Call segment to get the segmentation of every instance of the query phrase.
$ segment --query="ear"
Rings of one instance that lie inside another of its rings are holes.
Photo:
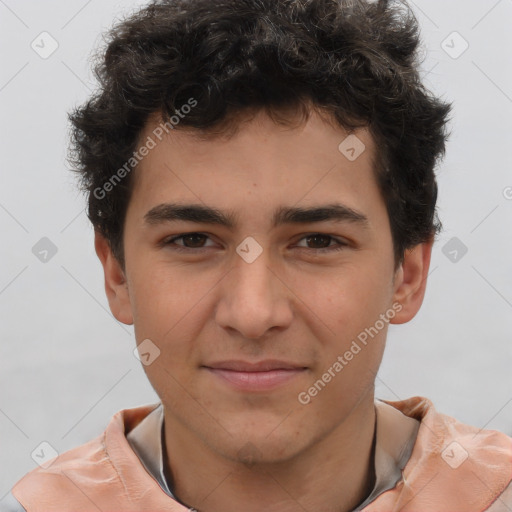
[[[129,325],[133,324],[133,318],[128,288],[126,278],[121,266],[112,253],[109,243],[99,232],[95,231],[95,247],[96,253],[101,262],[104,270],[105,284],[105,289],[111,311],[115,318],[122,323]]]
[[[430,241],[416,245],[411,249],[405,251],[404,259],[402,263],[395,273],[393,303],[401,304],[401,308],[397,313],[394,318],[389,321],[393,324],[401,324],[410,321],[418,312],[422,304],[425,293],[433,243],[433,238]]]

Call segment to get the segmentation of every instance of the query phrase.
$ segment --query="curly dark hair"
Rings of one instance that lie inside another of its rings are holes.
[[[180,116],[180,127],[197,128],[198,132],[215,136],[234,126],[242,114],[264,110],[277,122],[286,123],[286,112],[310,112],[312,108],[329,113],[334,122],[350,132],[360,127],[367,127],[375,140],[378,151],[375,173],[389,215],[396,265],[402,261],[405,250],[435,237],[441,227],[436,211],[437,185],[434,171],[439,158],[445,153],[446,125],[451,105],[433,96],[421,83],[419,73],[419,26],[411,10],[402,0],[156,0],[116,25],[110,32],[94,69],[100,88],[87,102],[68,115],[73,126],[70,160],[81,178],[81,186],[88,196],[88,216],[94,226],[108,241],[114,255],[124,269],[123,228],[133,182],[132,173],[110,186],[104,186],[122,168],[137,167],[133,155],[149,116],[158,112],[167,123],[192,98],[195,103],[185,116]]]

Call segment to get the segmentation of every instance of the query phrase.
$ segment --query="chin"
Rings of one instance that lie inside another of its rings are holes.
[[[283,463],[293,458],[300,451],[297,445],[293,446],[288,446],[277,440],[271,441],[257,438],[249,439],[245,437],[242,447],[234,453],[232,453],[230,458],[234,461],[242,464],[248,467],[259,465],[269,465]]]
[[[231,436],[226,436],[223,440],[217,439],[212,441],[210,446],[218,453],[227,459],[249,466],[265,464],[274,464],[284,462],[293,458],[309,445],[306,439],[297,435],[298,429],[294,428],[279,426],[279,422],[274,422],[272,427],[253,426],[234,429],[230,428]]]

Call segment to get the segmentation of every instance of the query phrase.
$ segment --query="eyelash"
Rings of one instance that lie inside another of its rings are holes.
[[[192,251],[195,253],[200,253],[204,252],[209,248],[202,247],[198,248],[188,247],[177,245],[174,242],[189,235],[201,235],[210,238],[205,233],[195,232],[188,232],[165,240],[162,242],[162,246],[172,246],[171,249],[180,252],[188,252]],[[319,235],[330,239],[338,244],[337,246],[314,249],[315,248],[310,249],[306,247],[300,247],[300,249],[309,249],[310,251],[314,251],[318,253],[323,253],[334,252],[342,250],[349,246],[349,244],[330,235],[322,233],[312,233],[304,236],[299,240],[299,242],[307,238]]]

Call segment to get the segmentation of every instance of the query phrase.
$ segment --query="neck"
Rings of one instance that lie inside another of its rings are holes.
[[[201,512],[233,512],[241,510],[249,512],[302,512],[306,510],[330,510],[338,512],[349,512],[359,505],[370,493],[374,485],[374,455],[375,411],[372,394],[371,400],[362,401],[341,424],[328,435],[293,458],[279,463],[250,465],[227,459],[211,449],[173,417],[165,413],[165,430],[167,461],[167,478],[173,485],[173,494],[184,504]]]

